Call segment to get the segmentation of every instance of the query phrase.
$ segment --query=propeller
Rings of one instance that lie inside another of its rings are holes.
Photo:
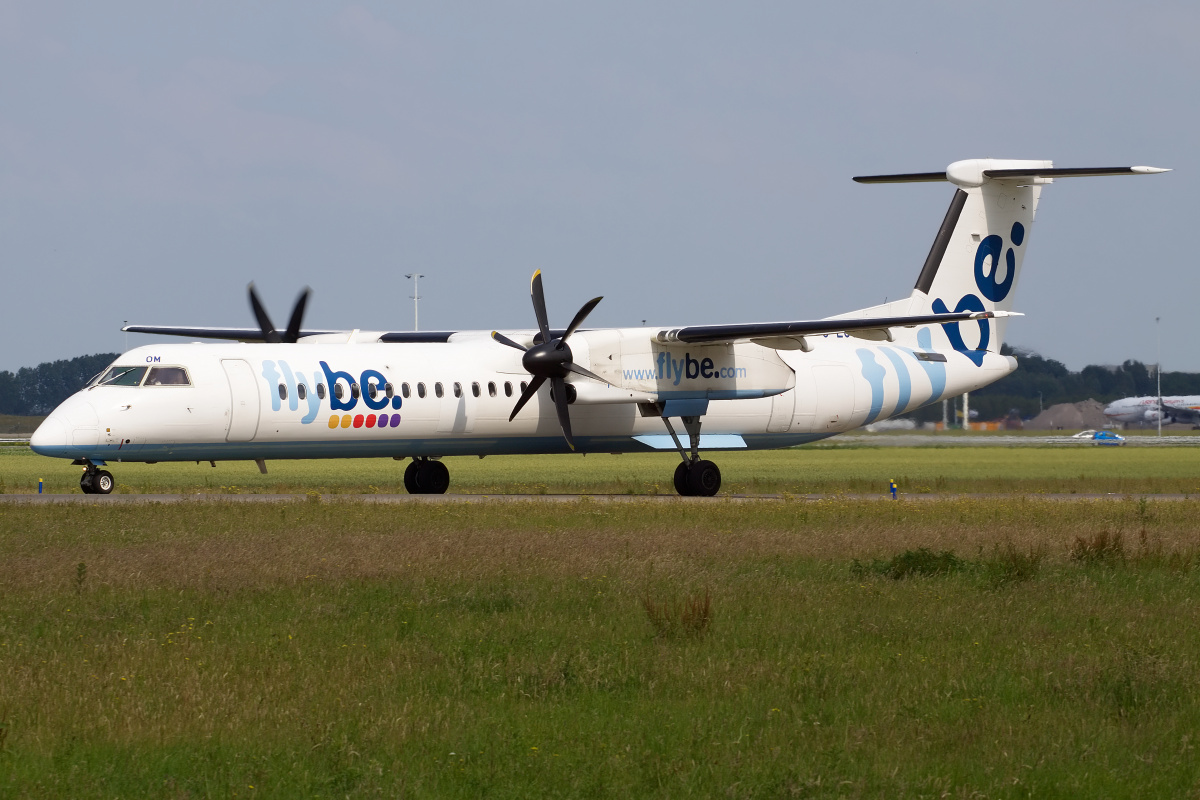
[[[531,281],[531,296],[540,332],[540,341],[528,348],[497,332],[492,331],[492,338],[498,342],[523,352],[522,365],[533,377],[517,402],[509,418],[510,423],[547,380],[551,382],[552,394],[563,435],[571,449],[575,449],[568,407],[569,401],[565,377],[572,373],[604,383],[609,381],[574,363],[572,352],[566,340],[574,333],[603,297],[593,298],[581,307],[561,337],[554,339],[549,325],[540,270],[536,270]]]
[[[253,312],[262,332],[264,341],[270,343],[295,343],[299,338],[303,316],[311,291],[307,286],[302,290],[295,303],[286,329],[282,334],[276,330],[257,293],[252,281],[248,287],[250,301]]]

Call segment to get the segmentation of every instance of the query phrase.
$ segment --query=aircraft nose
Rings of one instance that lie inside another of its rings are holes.
[[[36,453],[44,455],[50,455],[57,449],[65,447],[70,444],[71,431],[66,424],[52,415],[42,422],[32,435],[30,442],[31,449]]]

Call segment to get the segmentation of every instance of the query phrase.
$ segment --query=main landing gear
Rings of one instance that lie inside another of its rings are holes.
[[[85,468],[80,480],[80,488],[86,494],[110,494],[115,486],[115,480],[112,474],[106,470],[100,469],[88,460],[81,463]]]
[[[721,473],[716,464],[711,461],[701,459],[698,452],[700,425],[700,416],[682,416],[681,419],[688,434],[691,453],[686,452],[668,418],[664,415],[662,418],[682,458],[674,473],[674,487],[680,496],[697,496],[712,497],[719,491],[721,484]]]
[[[405,468],[404,479],[404,484],[407,491],[411,494],[444,494],[449,487],[450,479],[447,467],[440,461],[424,458],[416,458]]]

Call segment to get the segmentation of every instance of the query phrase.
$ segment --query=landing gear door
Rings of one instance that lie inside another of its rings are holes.
[[[254,437],[259,423],[259,390],[253,371],[249,363],[243,360],[232,359],[221,362],[229,382],[230,388],[231,404],[227,419],[228,423],[226,441],[233,442],[251,441]]]

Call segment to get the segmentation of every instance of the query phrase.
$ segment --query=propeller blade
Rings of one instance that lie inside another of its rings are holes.
[[[558,417],[563,434],[572,452],[576,449],[572,434],[568,405],[566,383],[564,379],[556,377],[552,379],[553,396]]]
[[[510,423],[528,401],[536,394],[541,385],[545,382],[546,378],[542,376],[534,376],[532,380],[522,394],[509,417]]]
[[[597,381],[606,385],[610,383],[609,381],[586,369],[579,366],[573,362],[569,362],[564,367],[571,372]]]
[[[288,324],[286,331],[283,337],[283,341],[289,343],[294,343],[298,340],[305,308],[311,292],[310,287],[305,287],[299,295],[294,305],[291,317]]]
[[[256,292],[253,282],[251,282],[248,287],[252,310],[262,332],[264,341],[272,343],[278,343],[282,340],[272,323]]]
[[[573,319],[562,337],[562,342],[571,336],[582,323],[590,313],[603,298],[602,296],[592,299],[582,306]]]
[[[525,352],[529,349],[494,330],[490,336],[496,341],[500,343]]]
[[[550,332],[540,270],[536,270],[531,281],[531,295],[535,313],[542,336],[543,343],[551,341]]]

